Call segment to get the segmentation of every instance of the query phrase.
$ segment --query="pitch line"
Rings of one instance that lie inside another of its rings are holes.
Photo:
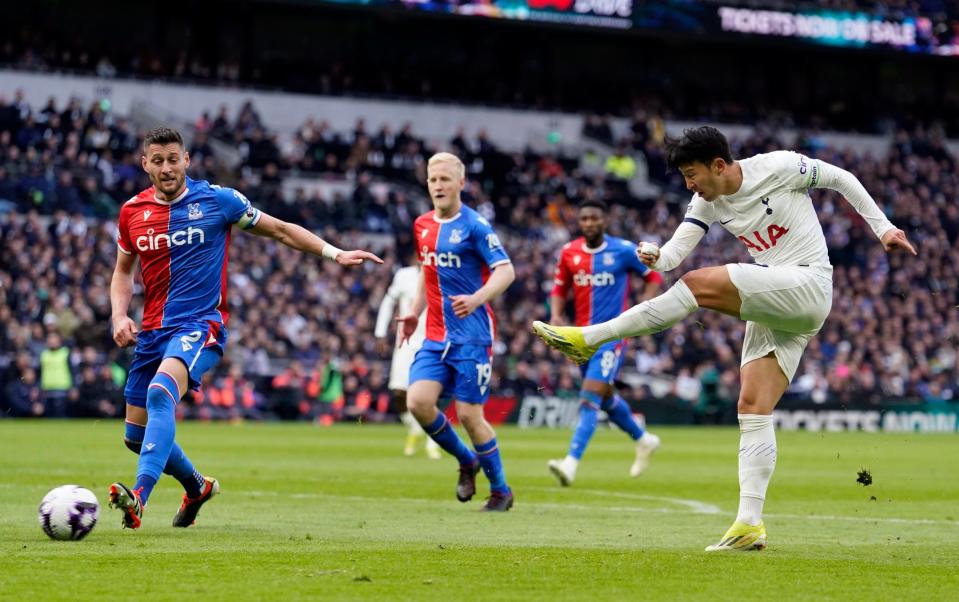
[[[640,500],[665,501],[682,506],[678,508],[661,507],[657,508],[647,508],[632,506],[601,506],[572,503],[523,502],[521,507],[532,509],[590,511],[604,510],[614,512],[666,514],[696,514],[721,515],[734,516],[735,512],[726,512],[713,505],[694,500],[599,490],[576,489],[576,493],[591,493],[598,496],[615,497]],[[230,492],[240,495],[248,495],[256,497],[289,497],[295,499],[331,499],[365,503],[390,501],[417,504],[435,504],[438,500],[425,498],[391,497],[387,498],[381,497],[331,494],[327,493],[294,493],[282,494],[275,491],[242,490]],[[932,519],[913,519],[889,517],[782,514],[764,514],[764,518],[791,520],[809,520],[873,522],[896,524],[931,525],[959,527],[959,521]],[[532,486],[523,489],[532,490],[556,491],[556,488]]]

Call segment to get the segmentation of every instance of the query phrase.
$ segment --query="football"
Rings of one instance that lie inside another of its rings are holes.
[[[39,507],[38,516],[42,530],[51,538],[55,540],[80,540],[87,536],[93,529],[97,522],[99,511],[99,504],[95,495],[89,490],[76,485],[64,485],[51,490],[43,499]]]

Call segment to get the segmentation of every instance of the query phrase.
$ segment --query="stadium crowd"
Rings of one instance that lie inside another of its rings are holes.
[[[239,188],[266,212],[301,223],[342,246],[363,236],[378,241],[388,265],[347,272],[328,262],[305,260],[278,244],[252,236],[233,236],[229,288],[232,315],[227,355],[200,392],[179,407],[183,414],[202,419],[382,420],[391,415],[386,382],[390,351],[372,337],[375,314],[393,269],[410,260],[412,221],[426,206],[421,189],[425,160],[435,149],[407,127],[370,129],[361,121],[350,131],[336,131],[321,121],[307,120],[291,139],[280,141],[249,104],[236,115],[213,111],[197,119],[190,175]],[[116,254],[114,217],[121,203],[149,184],[139,167],[138,132],[99,104],[84,108],[75,100],[32,108],[18,96],[0,103],[0,414],[19,416],[110,416],[122,414],[122,387],[131,351],[114,348],[110,335],[109,283]],[[959,178],[940,131],[920,128],[899,131],[885,159],[824,147],[808,134],[786,141],[759,127],[752,137],[734,141],[734,156],[791,147],[845,167],[857,175],[896,224],[905,229],[921,250],[916,260],[886,255],[850,206],[832,191],[814,192],[835,268],[835,299],[832,314],[807,351],[787,399],[874,405],[886,400],[948,401],[959,395],[959,365],[955,351],[959,337],[959,206]],[[496,393],[519,396],[532,393],[576,396],[578,370],[529,334],[529,321],[545,318],[554,258],[575,230],[576,202],[599,197],[610,203],[610,233],[634,240],[666,241],[681,219],[687,196],[673,176],[658,176],[666,191],[656,199],[631,199],[615,170],[584,157],[502,152],[484,135],[459,132],[445,145],[464,157],[469,173],[468,202],[494,222],[516,267],[517,281],[495,304],[499,336],[495,350]],[[706,311],[665,332],[633,342],[627,362],[640,375],[671,377],[668,403],[695,411],[703,420],[718,420],[734,411],[743,323]],[[694,267],[749,259],[744,249],[715,227],[673,278]],[[652,174],[662,174],[661,119],[641,114],[623,145],[645,153]],[[284,195],[282,183],[291,174],[353,182],[353,192],[328,196],[303,190]],[[227,140],[240,147],[243,166],[227,173],[216,160],[209,138]],[[642,384],[625,392],[640,411],[652,392]]]
[[[709,51],[673,48],[663,53],[655,38],[639,35],[615,43],[599,40],[585,28],[564,42],[545,32],[485,27],[482,20],[460,20],[448,27],[434,27],[431,22],[408,19],[398,28],[392,19],[359,19],[321,7],[270,7],[281,15],[267,28],[257,27],[256,12],[231,10],[224,2],[204,2],[204,10],[190,11],[173,25],[146,4],[127,17],[144,24],[140,32],[155,43],[98,35],[103,27],[118,29],[116,11],[77,8],[72,15],[54,2],[45,2],[60,19],[39,22],[30,9],[6,15],[9,33],[0,43],[0,67],[23,71],[96,75],[107,88],[113,79],[161,80],[227,87],[249,87],[330,95],[363,96],[576,111],[603,111],[622,116],[657,99],[662,115],[674,119],[751,124],[761,120],[793,121],[805,126],[827,123],[830,129],[885,133],[892,117],[921,119],[933,114],[949,117],[947,125],[954,128],[959,97],[954,68],[944,62],[914,70],[897,59],[870,63],[851,57],[841,76],[828,70],[814,47],[807,61],[793,61],[793,54],[771,45],[758,54],[749,47],[726,49],[731,62],[749,62],[754,70],[780,70],[789,63],[790,89],[753,82],[746,87],[735,78],[702,78],[693,71],[674,68],[677,62],[709,62]],[[861,11],[914,24],[916,32],[915,52],[952,54],[959,48],[959,11],[956,2],[835,0],[796,3],[779,0],[715,1],[713,5],[772,10]],[[651,27],[669,29],[671,23],[685,27],[704,18],[704,3],[664,3],[659,9],[637,2],[635,14],[646,13]],[[303,33],[309,30],[309,46],[291,43]],[[458,52],[436,53],[435,47],[458,47]],[[882,86],[882,101],[875,102],[876,84]],[[463,40],[475,38],[477,46],[464,47]],[[166,26],[179,31],[177,36],[166,35]],[[218,25],[215,32],[209,29],[211,18]],[[641,70],[634,57],[642,55]]]

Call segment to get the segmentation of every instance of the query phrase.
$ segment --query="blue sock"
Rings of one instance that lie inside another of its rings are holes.
[[[163,472],[172,476],[178,480],[184,488],[186,494],[191,498],[196,498],[200,496],[206,484],[202,474],[198,471],[182,449],[176,442],[174,442],[166,465],[165,466]]]
[[[450,424],[446,416],[441,412],[431,424],[422,426],[429,436],[443,449],[448,453],[456,457],[460,464],[473,464],[476,460],[476,456],[464,443]]]
[[[178,444],[174,442],[169,458],[163,472],[176,478],[183,486],[187,495],[192,498],[196,498],[201,494],[205,484],[202,474],[195,468]],[[127,447],[136,453],[140,453],[145,432],[145,427],[127,422],[124,441]]]
[[[178,388],[174,379],[165,373],[158,372],[149,385],[146,404],[148,418],[138,464],[138,473],[134,489],[139,489],[141,502],[145,504],[168,461],[174,444],[175,430],[175,406],[178,401]]]
[[[505,493],[511,491],[506,483],[505,474],[497,444],[495,437],[488,442],[474,446],[483,471],[490,483],[491,491]]]
[[[580,391],[581,404],[579,410],[579,419],[571,440],[568,454],[578,460],[581,459],[596,429],[598,411],[603,399],[596,393],[588,391]]]
[[[627,402],[619,394],[614,394],[611,398],[604,403],[602,409],[608,414],[610,421],[624,431],[634,440],[640,439],[644,433],[644,429],[637,423]]]

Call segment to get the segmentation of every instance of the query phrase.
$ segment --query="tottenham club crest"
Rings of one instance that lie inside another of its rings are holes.
[[[194,220],[199,219],[203,217],[203,214],[200,208],[200,203],[193,203],[188,205],[188,220]]]
[[[462,242],[462,231],[459,229],[453,229],[450,235],[449,240],[450,244],[458,244]]]

